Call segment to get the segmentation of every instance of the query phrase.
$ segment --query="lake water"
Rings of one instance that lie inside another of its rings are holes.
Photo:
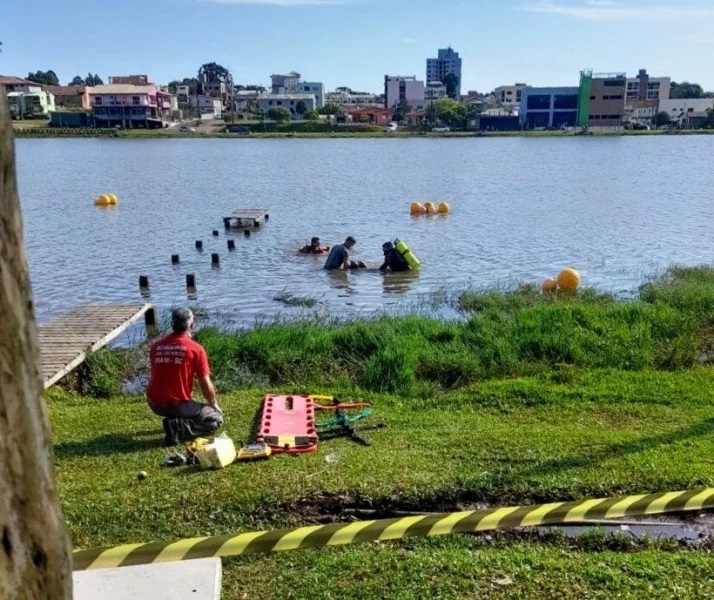
[[[273,299],[284,292],[318,299],[318,307],[338,317],[402,309],[441,289],[510,285],[517,281],[538,281],[571,264],[578,267],[585,284],[622,294],[633,293],[645,277],[673,263],[694,264],[712,261],[714,218],[714,135],[634,138],[294,139],[262,140],[208,139],[143,140],[67,139],[18,140],[16,146],[26,244],[38,319],[42,322],[79,303],[138,301],[138,275],[150,275],[151,301],[161,308],[186,303],[185,273],[196,273],[199,305],[241,324],[305,310],[287,307]],[[417,273],[389,275],[361,272],[333,275],[321,270],[322,259],[297,255],[297,249],[316,234],[326,243],[342,242],[348,234],[358,238],[353,257],[379,265],[382,242],[399,237],[407,242],[424,265]],[[229,254],[221,217],[236,208],[267,207],[271,220],[250,238],[235,233],[237,250]],[[411,217],[408,204],[414,200],[448,200],[453,212],[445,217]],[[118,194],[117,208],[95,208],[92,198],[107,191]],[[211,252],[221,253],[221,269],[211,269]],[[194,241],[204,240],[204,254],[196,253]],[[181,255],[181,265],[171,266],[173,252]]]

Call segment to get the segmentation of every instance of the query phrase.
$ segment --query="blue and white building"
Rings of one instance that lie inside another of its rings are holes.
[[[579,92],[579,87],[526,87],[522,92],[519,114],[520,126],[525,129],[534,129],[575,127],[577,123]]]

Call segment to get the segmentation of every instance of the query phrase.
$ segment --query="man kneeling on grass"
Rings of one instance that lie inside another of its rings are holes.
[[[166,446],[171,446],[213,433],[223,425],[223,414],[216,401],[215,389],[211,380],[207,355],[203,347],[190,338],[194,319],[193,314],[187,307],[173,310],[171,318],[173,333],[153,343],[150,350],[150,363],[151,371],[147,394],[149,406],[154,413],[162,417]],[[199,385],[207,404],[200,403],[192,399],[194,377],[198,379]]]

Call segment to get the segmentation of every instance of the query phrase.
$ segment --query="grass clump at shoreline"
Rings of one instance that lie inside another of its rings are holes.
[[[507,292],[464,292],[457,301],[466,318],[460,321],[447,321],[425,316],[382,317],[345,323],[304,323],[271,325],[247,331],[228,333],[211,327],[201,331],[198,338],[208,351],[215,372],[232,389],[230,377],[221,376],[237,364],[272,385],[310,384],[320,386],[355,387],[376,392],[391,392],[427,396],[443,389],[454,389],[484,379],[527,375],[565,365],[583,368],[611,368],[627,370],[660,369],[669,370],[689,368],[706,361],[712,342],[712,316],[714,312],[714,269],[709,267],[675,268],[644,286],[636,300],[617,300],[611,295],[586,290],[576,295],[544,295],[531,285]]]

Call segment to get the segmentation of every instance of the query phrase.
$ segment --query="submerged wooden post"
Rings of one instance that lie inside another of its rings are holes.
[[[180,264],[180,258],[179,254],[172,254],[171,259],[172,264],[175,265]]]
[[[196,250],[201,251],[203,251],[203,242],[200,240],[196,240],[195,245]]]
[[[149,277],[146,275],[139,275],[139,286],[140,292],[142,296],[147,296],[150,294]]]
[[[195,290],[196,285],[195,274],[186,274],[186,285],[189,290],[191,289]]]
[[[220,265],[220,258],[218,253],[212,253],[212,266],[215,267],[219,267]]]
[[[245,237],[249,237],[251,234],[250,230],[249,229],[245,229],[244,232]]]
[[[236,246],[235,245],[235,241],[236,240],[231,239],[227,240],[227,247],[229,251],[231,251],[235,250]]]
[[[0,599],[33,598],[70,599],[72,595],[71,552],[53,479],[53,453],[50,443],[48,419],[39,372],[37,334],[26,262],[16,181],[13,138],[9,112],[4,90],[0,89],[0,237],[2,248],[0,255],[0,561]]]
[[[216,237],[219,236],[219,231],[217,230],[213,230],[212,234]]]

